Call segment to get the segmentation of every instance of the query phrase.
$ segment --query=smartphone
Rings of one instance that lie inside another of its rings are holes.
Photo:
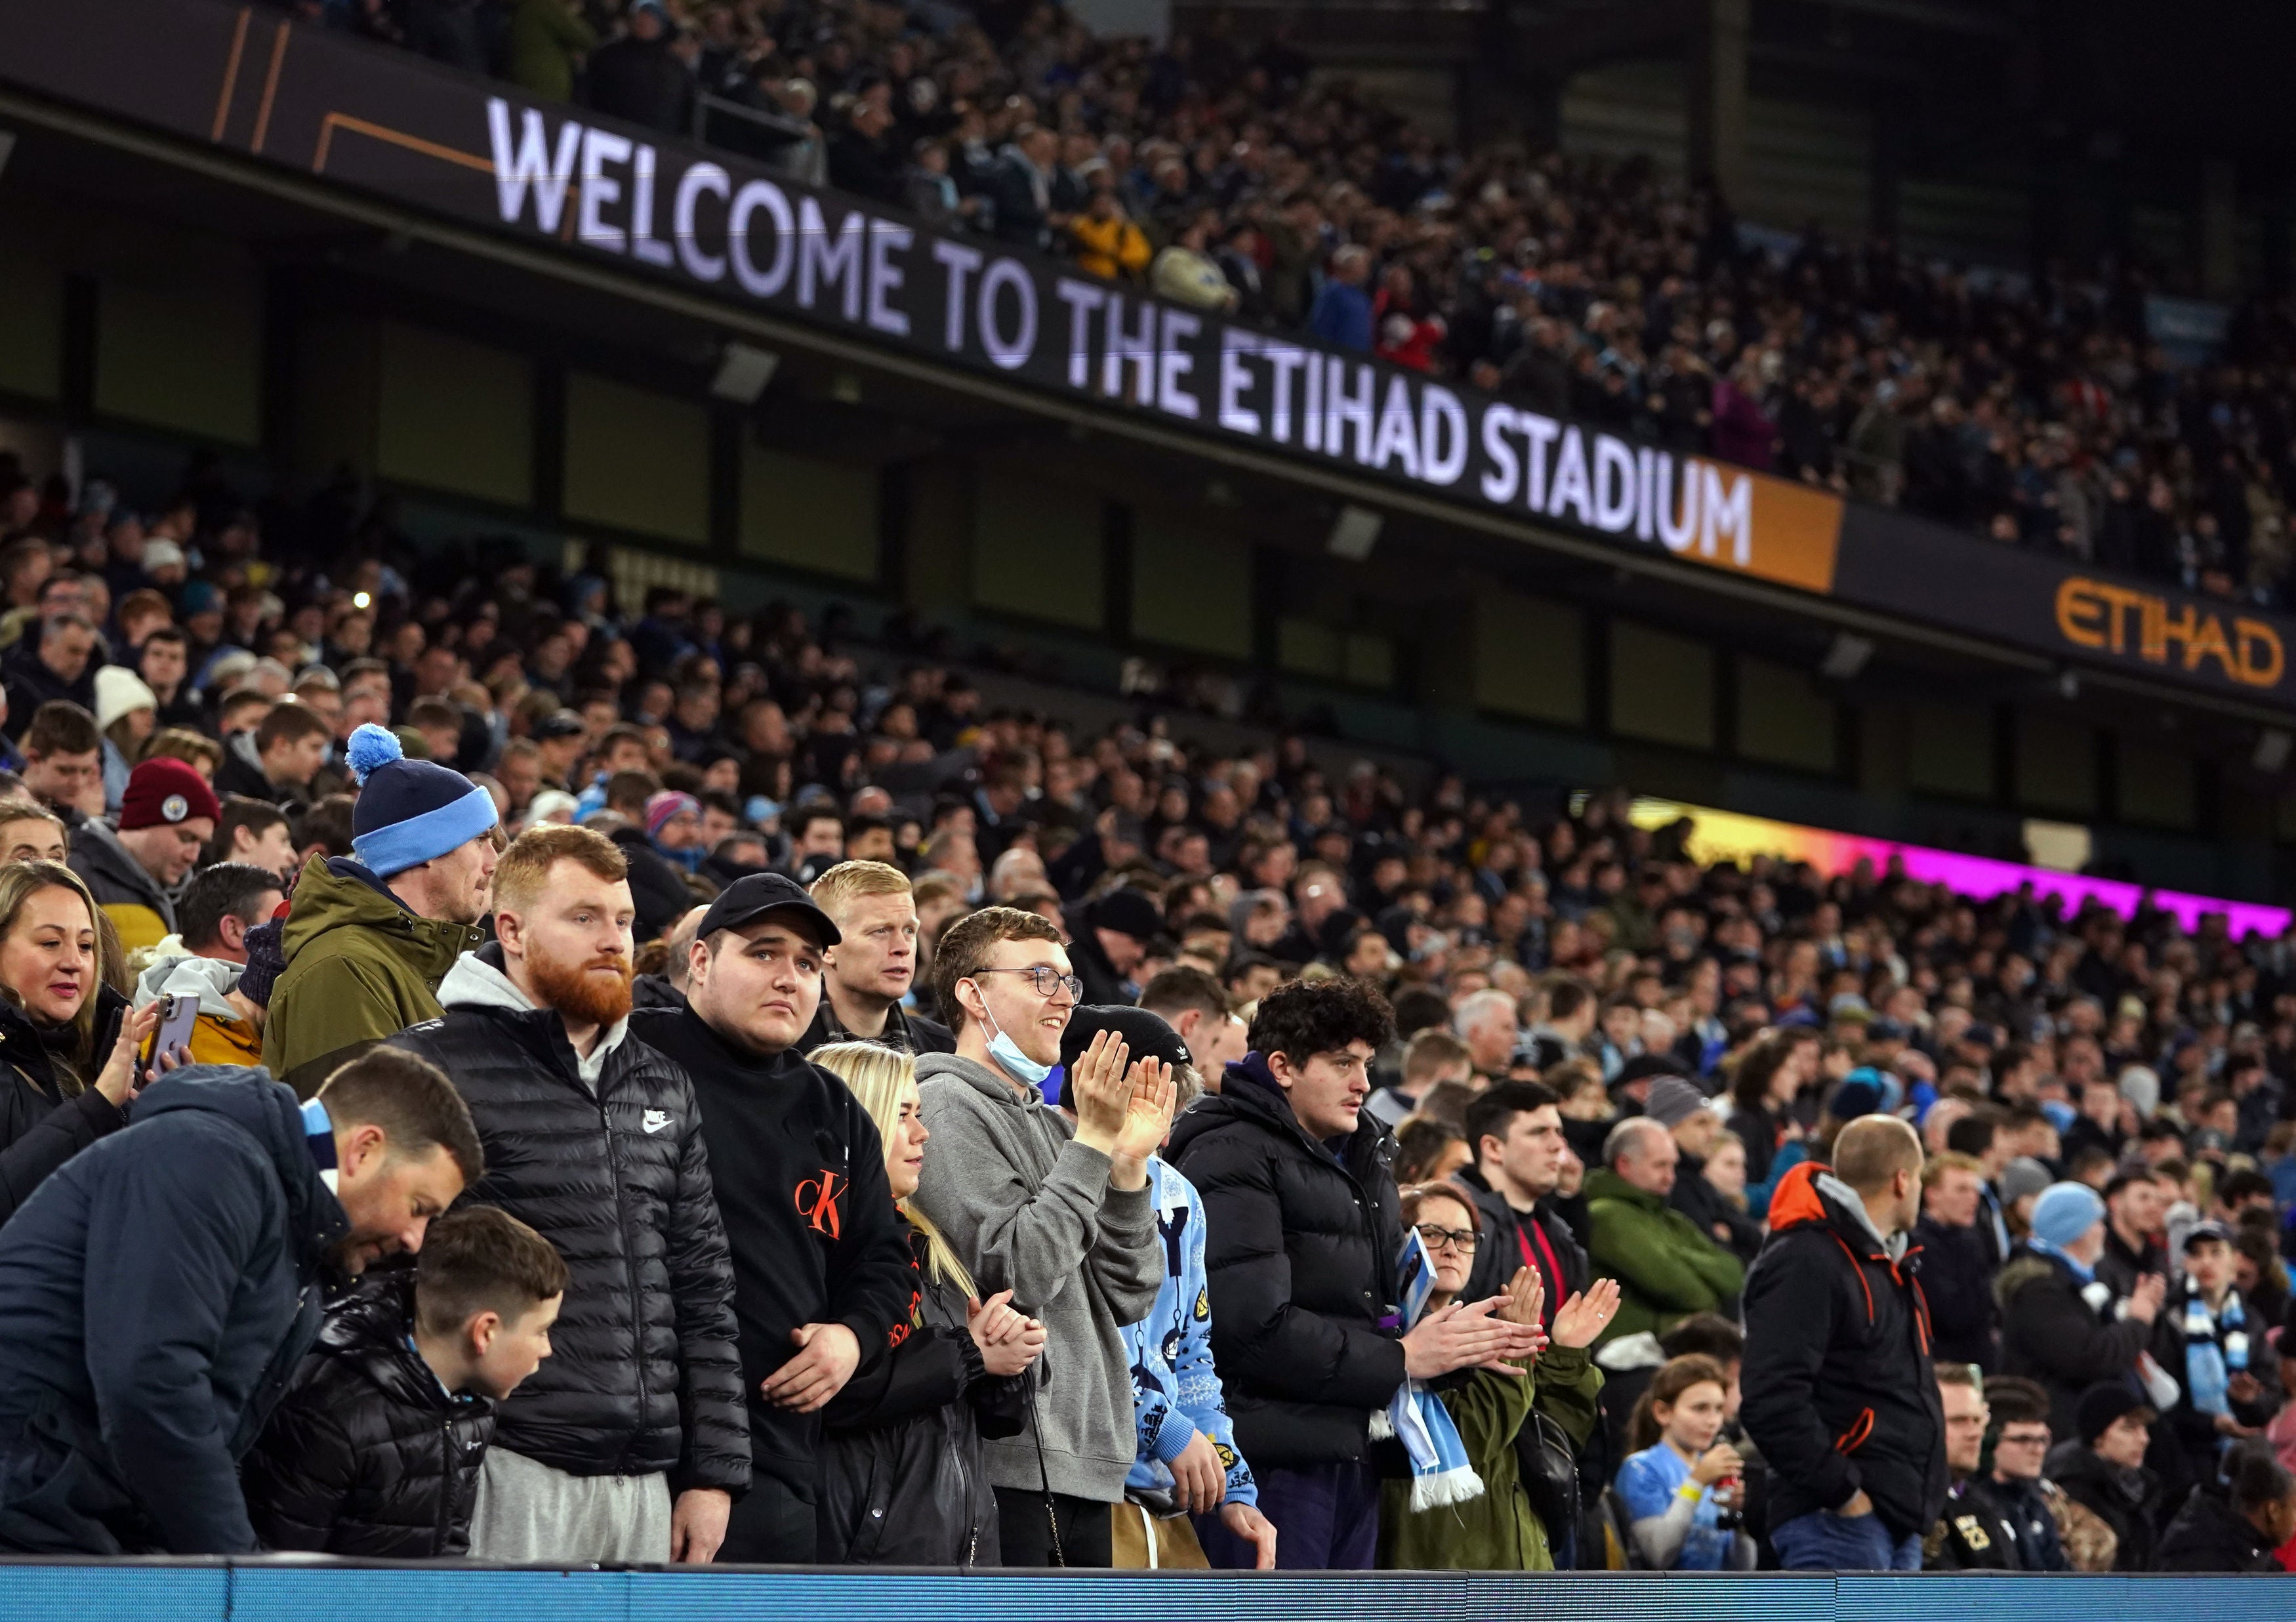
[[[161,999],[162,1012],[144,1059],[148,1073],[156,1080],[156,1065],[160,1055],[172,1053],[181,1061],[189,1062],[189,1047],[199,1009],[199,998],[190,994],[172,994]]]

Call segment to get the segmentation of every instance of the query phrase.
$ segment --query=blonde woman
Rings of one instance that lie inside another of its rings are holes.
[[[808,1058],[841,1078],[878,1127],[892,1194],[909,1225],[918,1283],[908,1321],[894,1326],[889,1354],[868,1359],[825,1409],[818,1505],[819,1559],[826,1562],[943,1566],[1001,1564],[997,1511],[981,1450],[981,1437],[1016,1436],[1023,1427],[1027,1374],[1046,1345],[1045,1326],[1012,1310],[1007,1289],[981,1301],[974,1282],[939,1231],[909,1204],[921,1177],[927,1141],[912,1058],[873,1042],[842,1042],[816,1049]]]
[[[127,1124],[126,1106],[136,1091],[135,1048],[156,1024],[156,1010],[129,1016],[125,999],[104,984],[100,913],[79,877],[61,863],[34,859],[0,866],[0,1221],[6,1220],[37,1184],[82,1148]]]

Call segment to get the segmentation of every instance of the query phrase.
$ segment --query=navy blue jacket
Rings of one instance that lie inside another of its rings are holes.
[[[0,1549],[38,1553],[243,1553],[258,1547],[240,1487],[238,1465],[321,1326],[320,1269],[349,1223],[311,1157],[294,1093],[259,1069],[198,1065],[167,1076],[139,1096],[131,1125],[89,1146],[46,1179],[0,1231]]]

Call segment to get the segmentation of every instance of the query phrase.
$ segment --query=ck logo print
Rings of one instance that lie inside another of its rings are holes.
[[[839,1173],[825,1169],[799,1183],[795,1191],[795,1205],[799,1214],[806,1218],[813,1230],[834,1239],[840,1235],[840,1200],[848,1182]]]

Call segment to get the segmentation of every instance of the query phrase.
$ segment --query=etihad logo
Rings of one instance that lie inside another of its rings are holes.
[[[2136,656],[2148,663],[2174,666],[2190,673],[2212,663],[2226,679],[2248,687],[2268,688],[2278,685],[2285,670],[2285,650],[2278,632],[2268,622],[2243,615],[2226,616],[2189,602],[2174,607],[2166,597],[2149,591],[2076,575],[2061,582],[2055,599],[2056,627],[2065,638],[2081,647]]]

